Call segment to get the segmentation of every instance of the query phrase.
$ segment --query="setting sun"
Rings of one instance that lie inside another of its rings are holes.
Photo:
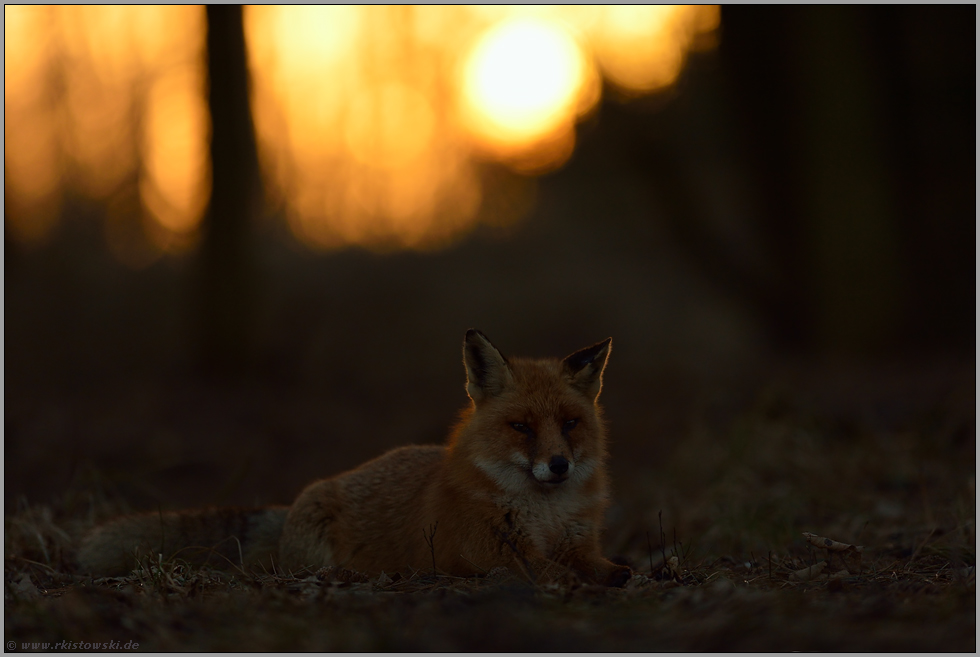
[[[557,130],[570,129],[575,117],[582,88],[588,81],[588,64],[580,46],[560,25],[538,19],[515,19],[502,22],[486,33],[474,46],[465,63],[462,93],[466,125],[484,145],[503,154],[528,147]]]

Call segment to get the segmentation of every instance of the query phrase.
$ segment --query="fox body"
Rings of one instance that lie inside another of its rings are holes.
[[[129,571],[139,550],[170,555],[191,546],[210,546],[234,562],[259,563],[295,570],[305,567],[340,566],[372,574],[422,569],[435,563],[438,572],[469,577],[502,565],[534,577],[571,570],[584,580],[622,586],[631,571],[602,558],[599,546],[603,515],[608,503],[605,430],[597,400],[611,343],[609,339],[560,359],[506,359],[480,331],[469,330],[463,342],[469,404],[445,446],[409,446],[395,449],[351,471],[308,485],[291,506],[244,510],[220,509],[127,516],[97,527],[83,542],[79,557],[83,569],[100,575]]]

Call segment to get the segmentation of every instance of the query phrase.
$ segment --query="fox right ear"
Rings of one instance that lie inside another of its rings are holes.
[[[602,387],[602,376],[611,347],[611,337],[592,346],[578,351],[566,357],[562,362],[564,373],[573,387],[579,390],[593,401],[597,399]]]
[[[469,396],[475,403],[479,403],[485,399],[499,394],[512,383],[513,379],[509,366],[505,358],[479,330],[469,329],[465,335],[463,348],[464,360],[467,376],[466,390]]]

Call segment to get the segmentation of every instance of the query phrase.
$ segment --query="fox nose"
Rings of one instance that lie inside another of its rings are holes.
[[[551,458],[549,465],[549,468],[551,472],[557,475],[561,475],[567,472],[569,466],[568,462],[563,456],[556,455]]]

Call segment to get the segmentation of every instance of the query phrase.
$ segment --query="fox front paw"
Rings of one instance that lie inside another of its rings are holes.
[[[618,565],[612,570],[611,570],[604,583],[606,586],[611,587],[619,588],[623,587],[632,576],[632,569],[628,566],[622,565]]]

